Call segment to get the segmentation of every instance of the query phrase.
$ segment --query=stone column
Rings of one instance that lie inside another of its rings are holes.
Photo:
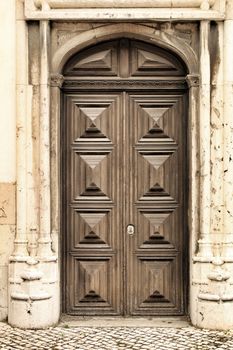
[[[232,94],[233,78],[233,69],[231,64],[233,52],[233,20],[230,18],[225,21],[223,31],[223,23],[218,23],[215,29],[212,28],[211,37],[209,42],[212,51],[211,60],[212,77],[211,88],[211,117],[209,121],[211,126],[210,143],[211,141],[211,203],[211,217],[211,233],[208,238],[212,246],[212,255],[198,255],[194,257],[194,261],[191,292],[193,292],[191,314],[192,322],[199,327],[205,328],[225,330],[232,328],[233,324],[233,267],[232,230],[233,224],[231,212],[233,193],[233,184],[232,179],[233,167],[231,163],[233,138],[232,135],[233,124],[232,120],[233,110],[233,98]],[[200,251],[205,251],[206,247],[204,245]],[[227,15],[231,14],[228,7]],[[218,316],[213,318],[213,313]]]
[[[28,241],[27,236],[27,156],[26,158],[27,140],[27,86],[28,82],[27,77],[27,29],[21,11],[22,4],[18,3],[17,19],[15,31],[16,39],[16,57],[19,59],[15,63],[17,68],[16,73],[16,101],[17,105],[16,118],[16,150],[16,173],[17,177],[16,196],[16,234],[14,244],[14,249],[12,255],[9,260],[9,265],[8,314],[8,319],[9,323],[14,324],[19,321],[19,311],[22,305],[21,300],[22,299],[14,298],[15,295],[23,293],[21,286],[22,279],[21,274],[27,265],[27,263],[29,256],[27,248]]]
[[[61,222],[60,221],[61,204],[60,191],[60,186],[61,182],[60,175],[60,168],[61,156],[60,143],[59,141],[61,136],[60,133],[60,97],[61,93],[60,89],[62,85],[64,79],[63,75],[59,74],[51,74],[50,84],[51,94],[51,167],[53,175],[51,179],[51,218],[52,240],[52,247],[55,252],[58,252],[59,246],[59,235]]]
[[[219,22],[216,24],[212,24],[210,45],[211,59],[211,120],[210,128],[211,132],[211,210],[211,233],[214,246],[222,241],[223,225],[223,211],[224,213],[223,204],[223,172],[224,168],[223,155],[223,125],[224,121],[223,110],[223,98],[224,94],[223,89],[223,34],[224,26],[223,22]]]
[[[193,262],[192,260],[196,253],[199,234],[200,221],[199,218],[199,192],[200,188],[199,181],[200,183],[198,168],[199,170],[199,89],[200,79],[198,74],[192,75],[187,75],[186,79],[188,84],[189,90],[189,126],[188,137],[189,143],[188,148],[193,151],[189,153],[193,156],[189,158],[189,199],[189,211],[188,216],[189,220],[188,223],[190,235],[190,306],[190,314],[193,323],[196,312],[196,304],[194,301],[198,291],[197,288],[198,282],[195,277]]]
[[[47,258],[53,255],[51,248],[51,205],[50,182],[50,101],[49,78],[49,58],[50,42],[49,21],[41,21],[40,24],[40,97],[40,131],[39,129],[40,137],[39,163],[40,185],[40,220],[39,226],[40,232],[39,241],[38,256]]]
[[[211,184],[210,175],[210,65],[209,42],[209,21],[202,21],[200,24],[200,73],[201,77],[200,92],[200,112],[199,125],[200,159],[200,228],[199,251],[198,256],[204,260],[212,258],[210,231],[210,188]]]
[[[50,161],[51,156],[50,137],[50,87],[49,83],[50,59],[49,50],[50,52],[50,28],[49,21],[41,21],[39,34],[40,38],[40,103],[39,112],[40,116],[39,133],[39,215],[39,233],[37,257],[41,274],[40,287],[41,288],[40,303],[35,303],[33,319],[34,328],[38,328],[50,326],[57,323],[60,315],[59,285],[58,276],[58,260],[57,256],[52,249],[51,228],[51,184]]]
[[[17,66],[17,81],[16,85],[17,99],[16,98],[17,106],[17,123],[16,127],[17,149],[16,163],[17,175],[17,179],[16,194],[17,198],[16,217],[17,227],[16,229],[15,248],[12,256],[25,258],[28,254],[27,247],[27,195],[27,185],[26,181],[27,177],[27,159],[25,155],[27,144],[27,83],[28,85],[27,76],[27,29],[25,23],[22,21],[17,21],[16,35],[18,63]]]
[[[196,160],[197,168],[199,175],[199,200],[196,202],[199,207],[199,225],[196,225],[197,232],[195,237],[199,236],[199,239],[195,241],[192,237],[192,243],[194,248],[191,252],[191,264],[190,309],[190,314],[193,325],[201,326],[202,320],[205,316],[205,309],[200,311],[202,300],[200,297],[204,292],[208,293],[208,275],[213,257],[212,248],[211,225],[211,154],[210,125],[211,119],[210,102],[210,58],[209,45],[210,25],[208,21],[202,21],[200,24],[200,77],[199,100],[199,109],[198,128],[199,132],[198,139],[199,145],[198,160]],[[204,314],[203,318],[199,317]]]
[[[32,229],[33,230],[37,229],[37,215],[35,185],[35,181],[39,178],[39,184],[38,189],[40,212],[39,217],[38,250],[34,240],[29,250],[31,257],[27,252],[27,242],[25,237],[25,256],[21,255],[15,255],[11,258],[10,275],[9,314],[8,320],[11,325],[23,328],[42,328],[52,326],[58,322],[60,309],[58,277],[57,256],[53,253],[51,245],[51,207],[50,184],[50,106],[49,102],[50,98],[49,77],[49,25],[48,21],[42,21],[40,25],[40,84],[39,109],[38,113],[40,117],[39,129],[37,134],[39,138],[39,162],[38,166],[39,172],[38,178],[34,172],[33,145],[32,138],[35,131],[32,126],[34,110],[32,114],[32,87],[28,85],[27,74],[25,74],[25,88],[28,98],[22,99],[21,104],[19,104],[20,110],[24,116],[22,125],[25,130],[24,148],[19,144],[22,154],[25,160],[23,172],[20,176],[24,177],[24,186],[25,200],[23,209],[18,206],[20,213],[26,216],[24,220],[25,226],[25,234],[28,228],[28,237]],[[24,49],[28,47],[27,32],[27,27],[26,22],[22,20],[18,29],[19,39],[17,44]],[[23,67],[28,67],[27,56],[27,51],[22,51],[17,53],[22,59],[19,72],[24,72]],[[38,97],[37,89],[34,98]],[[31,209],[30,207],[29,200],[31,201]],[[25,209],[25,213],[20,212]],[[25,41],[21,42],[24,37]]]
[[[225,245],[224,254],[229,258],[233,259],[233,89],[232,91],[233,83],[233,66],[232,62],[233,58],[233,1],[228,1],[227,12],[227,18],[224,25],[224,179],[224,223]]]

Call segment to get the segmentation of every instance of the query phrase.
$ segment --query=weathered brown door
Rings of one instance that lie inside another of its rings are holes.
[[[80,315],[169,315],[183,314],[185,310],[185,285],[187,261],[186,201],[187,193],[185,186],[186,168],[186,87],[184,81],[185,69],[177,58],[159,48],[136,41],[123,39],[98,45],[82,52],[72,58],[67,64],[64,71],[66,78],[64,86],[62,124],[63,169],[62,173],[63,195],[64,267],[64,310],[69,313]]]

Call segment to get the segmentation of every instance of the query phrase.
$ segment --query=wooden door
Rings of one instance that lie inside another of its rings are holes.
[[[70,60],[65,67],[66,80],[64,85],[62,123],[63,168],[62,173],[63,196],[64,264],[64,310],[69,313],[80,315],[176,315],[185,313],[187,253],[186,206],[187,191],[185,187],[186,167],[186,89],[183,79],[185,70],[180,61],[165,51],[140,42],[123,39],[102,44],[84,51]]]

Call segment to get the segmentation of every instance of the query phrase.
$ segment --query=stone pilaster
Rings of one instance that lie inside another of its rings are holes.
[[[18,44],[22,51],[18,52],[22,59],[19,74],[24,74],[24,89],[27,93],[27,97],[19,105],[20,109],[19,111],[24,117],[20,124],[24,132],[23,136],[22,145],[19,142],[18,149],[22,152],[23,162],[23,172],[20,168],[20,174],[23,178],[23,186],[24,202],[20,202],[21,197],[17,198],[18,207],[20,218],[23,222],[25,227],[24,236],[19,232],[24,239],[20,238],[24,245],[18,245],[18,236],[16,236],[16,248],[13,255],[10,260],[10,264],[9,313],[8,318],[11,325],[23,328],[42,328],[50,326],[58,322],[59,316],[59,292],[58,279],[57,256],[52,252],[51,229],[51,208],[50,185],[50,110],[49,63],[49,25],[48,21],[42,21],[40,25],[40,79],[39,83],[40,89],[40,104],[39,113],[40,117],[39,130],[39,176],[35,176],[33,160],[33,120],[32,105],[26,101],[32,101],[32,87],[28,85],[28,73],[21,68],[28,67],[27,59],[28,55],[27,51],[23,51],[27,46],[27,30],[26,23],[22,20],[18,29],[21,29],[20,36]],[[38,242],[37,239],[37,195],[35,191],[36,186],[33,182],[39,179],[39,186],[37,186],[40,210],[39,213],[39,223]],[[27,245],[27,238],[31,235],[29,247]],[[18,249],[24,247],[23,253]],[[26,39],[22,45],[22,38]]]
[[[208,258],[207,255],[204,259],[200,253],[194,258],[194,262],[191,295],[191,303],[193,307],[191,316],[193,324],[205,328],[226,330],[233,326],[233,285],[232,280],[233,270],[232,266],[233,258],[232,230],[233,224],[231,212],[233,192],[232,175],[233,167],[231,163],[233,138],[232,133],[233,123],[232,125],[233,104],[232,90],[233,80],[233,71],[231,63],[233,52],[233,41],[232,37],[233,29],[233,24],[231,19],[227,19],[224,23],[217,23],[217,34],[214,38],[214,32],[212,40],[217,40],[212,46],[212,70],[211,93],[210,135],[211,149],[211,175],[210,182],[211,186],[210,207],[210,239],[211,253]],[[213,318],[213,312],[218,316]]]
[[[200,115],[199,120],[199,126],[200,166],[199,170],[200,174],[200,199],[199,203],[200,211],[200,230],[199,249],[198,256],[204,260],[212,257],[210,231],[210,188],[210,64],[209,41],[209,21],[202,21],[200,25],[200,64],[201,82],[200,87],[199,110]]]

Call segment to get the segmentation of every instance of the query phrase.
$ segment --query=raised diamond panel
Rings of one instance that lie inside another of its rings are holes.
[[[174,120],[173,105],[165,106],[158,105],[149,102],[147,103],[137,103],[135,107],[136,107],[136,111],[138,120],[137,140],[139,144],[141,143],[158,142],[169,143],[167,142],[175,143],[173,137],[174,131],[169,129],[168,124],[175,121]]]
[[[94,54],[90,56],[84,58],[78,61],[73,67],[74,70],[83,69],[105,69],[110,70],[111,68],[111,55],[112,53],[110,49],[109,50],[105,50]]]
[[[131,44],[132,54],[135,58],[132,61],[132,66],[131,68],[132,72],[132,76],[166,76],[170,75],[177,76],[181,76],[185,74],[184,68],[180,63],[178,59],[159,48],[153,49],[150,45],[146,45],[136,41]]]
[[[65,75],[70,76],[94,76],[92,75],[99,76],[117,76],[117,53],[116,49],[117,43],[112,43],[101,44],[96,46],[95,50],[92,48],[86,50],[71,58],[66,65],[64,71],[65,71]]]
[[[108,285],[110,276],[111,266],[110,258],[103,258],[99,259],[89,258],[79,258],[74,260],[75,266],[75,270],[77,274],[75,281],[76,281],[75,288],[75,307],[91,307],[95,308],[103,307],[110,307],[112,301],[112,297],[109,293]]]
[[[144,306],[149,303],[151,307],[155,307],[161,303],[161,299],[167,299],[166,300],[166,305],[173,306],[174,302],[171,291],[169,287],[170,281],[172,277],[172,265],[170,260],[154,261],[149,261],[143,260],[145,261],[141,261],[141,269],[143,282],[145,282],[144,286],[144,290],[140,298],[141,300],[140,306]],[[162,298],[152,298],[153,294],[155,297],[155,293],[156,294],[164,297]],[[145,280],[143,276],[147,277]],[[164,300],[162,301],[164,304]]]
[[[180,308],[180,300],[178,296],[177,289],[179,285],[179,281],[177,277],[179,276],[177,257],[160,257],[155,258],[151,257],[136,257],[138,266],[137,273],[137,286],[143,286],[143,288],[138,287],[134,294],[135,296],[134,307],[136,314],[143,314],[147,309],[147,314],[150,315],[157,314],[158,309],[161,315],[166,314],[172,314],[177,312]]]
[[[151,210],[145,210],[139,209],[139,218],[138,241],[138,245],[140,248],[151,249],[172,249],[180,247],[179,237],[179,233],[176,228],[179,222],[179,218],[180,208],[175,209]]]
[[[73,212],[74,248],[97,248],[97,245],[102,246],[106,248],[110,246],[112,238],[111,232],[112,212],[109,210],[102,211],[92,210],[80,211],[82,210],[75,210]]]
[[[139,178],[138,179],[137,186],[138,196],[139,200],[169,201],[173,201],[177,199],[178,193],[177,180],[176,176],[175,171],[177,167],[177,151],[161,152],[150,151],[144,150],[146,151],[137,151],[138,169]],[[167,175],[167,174],[169,174],[169,179]]]
[[[148,130],[140,139],[139,142],[165,141],[163,142],[175,141],[167,135],[164,131],[163,128],[164,123],[166,119],[166,112],[168,112],[169,108],[149,107],[142,107],[143,112],[139,114],[140,118],[144,118],[145,119],[143,123],[140,124],[144,125],[147,124]],[[143,133],[143,129],[139,131]]]
[[[182,141],[182,125],[180,117],[185,118],[182,106],[182,99],[178,96],[150,96],[149,94],[145,97],[138,95],[133,95],[130,97],[131,103],[131,114],[133,114],[135,119],[135,143],[139,146],[149,144],[154,144],[160,146],[168,144],[177,145]]]
[[[73,175],[74,179],[81,178],[81,180],[77,181],[72,181],[74,194],[74,200],[85,200],[89,201],[94,200],[109,200],[112,196],[112,188],[113,184],[111,183],[112,165],[112,151],[104,151],[101,153],[87,152],[85,153],[75,152],[73,156],[73,164],[74,171]]]
[[[67,120],[70,124],[70,140],[74,145],[78,145],[81,143],[92,142],[114,144],[116,141],[116,130],[118,127],[118,118],[120,118],[119,101],[119,96],[111,94],[100,97],[99,95],[92,93],[88,95],[72,96],[68,96],[67,101],[67,115],[69,116]]]
[[[176,68],[174,64],[169,61],[169,60],[151,52],[139,49],[137,57],[138,57],[138,70],[176,70]]]
[[[109,124],[109,115],[110,111],[109,109],[110,105],[101,106],[95,105],[80,105],[76,105],[75,117],[74,124],[74,142],[96,141],[100,142],[110,142],[111,133],[112,131]]]

